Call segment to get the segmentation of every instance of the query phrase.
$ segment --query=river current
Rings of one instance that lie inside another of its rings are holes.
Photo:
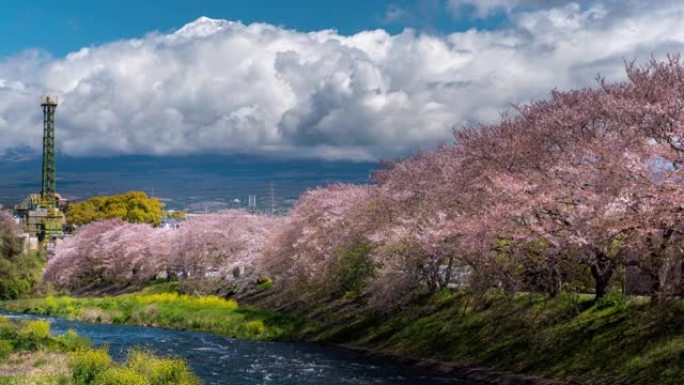
[[[202,380],[205,385],[340,385],[344,384],[365,385],[444,385],[448,384],[471,385],[475,383],[431,372],[424,372],[381,358],[372,358],[351,350],[308,343],[265,342],[240,340],[203,333],[176,331],[156,328],[84,323],[49,317],[0,313],[11,318],[36,319],[46,319],[51,321],[53,333],[60,334],[73,328],[81,335],[87,337],[97,346],[108,345],[112,356],[121,361],[130,347],[142,347],[162,356],[173,356],[185,358],[193,370]]]

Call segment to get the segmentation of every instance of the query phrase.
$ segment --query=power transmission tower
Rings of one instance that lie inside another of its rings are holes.
[[[56,171],[55,148],[55,132],[54,121],[55,111],[58,105],[56,98],[47,95],[42,98],[41,105],[43,112],[44,119],[43,142],[42,177],[41,198],[49,208],[55,207],[56,201]]]

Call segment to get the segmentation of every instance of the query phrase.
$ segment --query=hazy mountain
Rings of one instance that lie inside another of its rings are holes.
[[[339,182],[363,183],[368,181],[372,171],[378,167],[378,163],[316,160],[280,160],[251,156],[196,155],[167,157],[133,156],[102,158],[80,158],[58,157],[58,191],[67,198],[77,200],[96,195],[117,193],[133,190],[141,190],[163,199],[170,209],[213,210],[236,205],[247,205],[248,195],[256,195],[258,208],[270,211],[271,199],[271,184],[276,207],[284,208],[308,188]],[[10,206],[32,192],[40,190],[41,162],[39,158],[18,151],[0,159],[0,204]]]

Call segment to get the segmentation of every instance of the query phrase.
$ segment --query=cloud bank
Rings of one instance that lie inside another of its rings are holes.
[[[250,24],[201,18],[169,34],[153,33],[140,38],[85,48],[57,60],[40,51],[29,51],[0,61],[0,154],[19,148],[39,149],[42,135],[39,96],[48,91],[60,97],[57,119],[59,151],[71,155],[242,153],[335,159],[373,159],[379,156],[391,157],[451,140],[451,128],[496,121],[500,112],[514,103],[545,97],[549,90],[592,86],[597,72],[613,80],[623,79],[624,59],[646,61],[652,56],[680,52],[684,46],[684,3],[663,2],[645,7],[636,2],[593,2],[587,6],[573,3],[515,9],[525,1],[490,0],[480,12],[485,16],[494,8],[510,12],[509,20],[502,29],[468,31],[439,36],[408,30],[393,36],[383,30],[365,31],[348,37],[331,30],[301,32],[261,23]],[[453,7],[470,1],[452,1]]]

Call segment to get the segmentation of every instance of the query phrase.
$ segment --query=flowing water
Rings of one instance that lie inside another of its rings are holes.
[[[60,334],[69,329],[75,329],[79,335],[87,337],[96,345],[108,345],[112,356],[119,360],[124,358],[128,349],[134,347],[143,347],[161,356],[179,356],[185,358],[193,370],[202,380],[205,385],[254,385],[258,384],[291,385],[332,385],[345,384],[364,385],[368,384],[391,385],[441,385],[445,384],[476,385],[472,382],[429,372],[422,372],[381,358],[372,358],[350,350],[307,343],[260,342],[232,339],[209,334],[142,327],[82,323],[56,318],[0,313],[11,318],[46,319],[51,321],[53,333]]]

